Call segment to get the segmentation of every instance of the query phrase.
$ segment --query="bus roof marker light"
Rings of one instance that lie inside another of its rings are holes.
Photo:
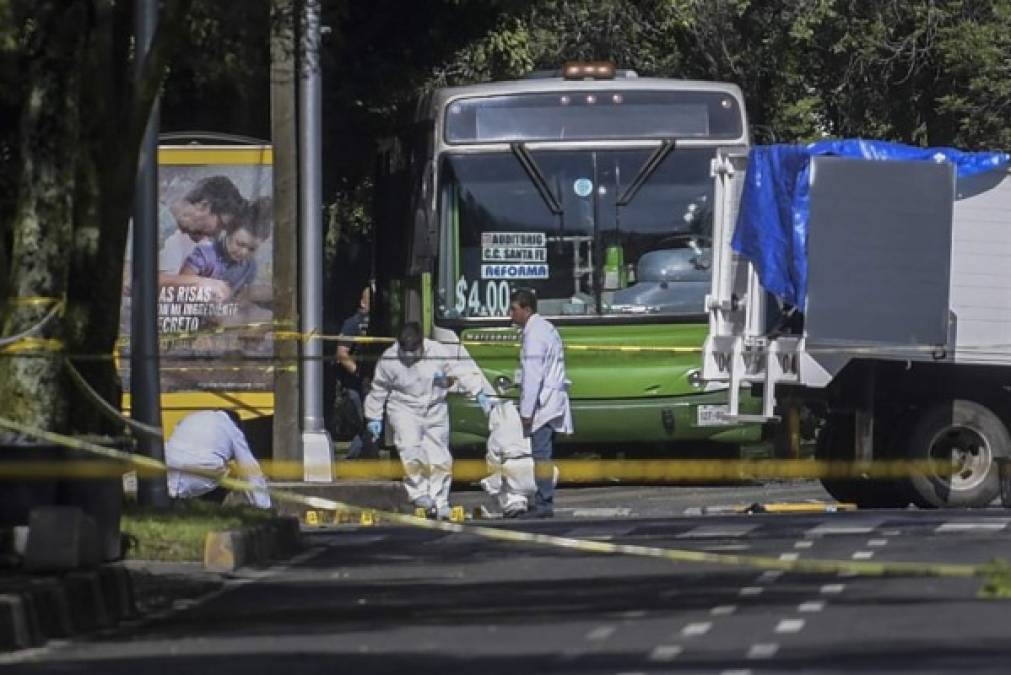
[[[730,109],[733,107],[733,103],[731,99],[729,98],[724,98],[721,102],[721,106],[725,109]]]
[[[619,105],[624,102],[623,101],[623,96],[620,94],[615,94],[612,96],[612,100],[614,104]]]
[[[588,105],[592,105],[596,103],[596,96],[592,94],[590,94],[586,96],[586,102]]]
[[[564,95],[560,97],[560,104],[564,106],[569,105],[571,99],[568,95]]]
[[[614,79],[615,75],[615,67],[613,63],[606,61],[569,61],[564,64],[563,69],[563,77],[567,80],[580,80],[591,79],[595,80],[610,79]]]

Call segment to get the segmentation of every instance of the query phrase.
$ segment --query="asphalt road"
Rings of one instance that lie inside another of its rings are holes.
[[[310,532],[311,548],[290,564],[242,573],[209,596],[180,604],[168,615],[88,640],[48,648],[7,666],[12,672],[67,673],[421,673],[592,673],[901,672],[906,673],[1007,672],[1011,667],[1011,601],[980,599],[980,579],[896,577],[888,578],[765,572],[733,565],[676,564],[663,560],[586,553],[550,546],[494,542],[471,535],[383,527],[340,528]],[[498,526],[573,537],[732,554],[747,553],[777,558],[981,563],[997,557],[1011,559],[1011,512],[994,509],[975,511],[872,511],[832,514],[569,518]]]

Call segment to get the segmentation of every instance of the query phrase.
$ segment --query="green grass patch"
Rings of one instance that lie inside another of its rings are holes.
[[[213,531],[234,530],[268,523],[277,518],[272,511],[242,506],[224,506],[198,500],[178,502],[166,509],[159,509],[129,505],[124,508],[121,521],[121,530],[129,539],[126,555],[128,559],[171,561],[200,561],[203,557],[203,548],[206,534]]]
[[[1011,562],[997,559],[990,562],[984,568],[984,573],[985,583],[980,593],[982,597],[989,598],[1011,598]]]

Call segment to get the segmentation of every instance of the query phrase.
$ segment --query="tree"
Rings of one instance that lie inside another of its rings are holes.
[[[189,6],[189,0],[165,0],[161,21],[137,87],[133,78],[131,5],[110,0],[11,0],[1,4],[5,89],[17,93],[3,101],[20,115],[17,136],[4,139],[18,156],[19,174],[3,178],[16,186],[16,198],[1,219],[0,242],[9,241],[0,310],[0,335],[15,335],[41,324],[35,340],[19,343],[0,355],[0,395],[6,416],[27,425],[52,431],[84,433],[117,433],[120,429],[99,416],[96,406],[68,381],[63,360],[68,356],[106,400],[119,405],[119,383],[111,356],[116,342],[124,256],[140,139]],[[62,303],[56,315],[43,323],[53,301]]]

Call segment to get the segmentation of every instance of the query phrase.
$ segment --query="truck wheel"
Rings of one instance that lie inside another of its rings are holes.
[[[969,400],[955,399],[933,405],[925,410],[916,423],[909,438],[908,457],[917,463],[912,469],[909,481],[918,505],[932,507],[982,507],[987,505],[1000,493],[999,480],[995,458],[1007,455],[1011,446],[1011,438],[1005,425],[996,415],[983,405]]]
[[[841,502],[855,503],[861,508],[904,508],[911,501],[908,489],[901,481],[864,478],[858,477],[847,478],[822,478],[821,482],[826,491],[834,498]],[[852,417],[847,415],[830,415],[818,435],[816,449],[816,459],[834,461],[853,461],[855,451],[854,424]]]

